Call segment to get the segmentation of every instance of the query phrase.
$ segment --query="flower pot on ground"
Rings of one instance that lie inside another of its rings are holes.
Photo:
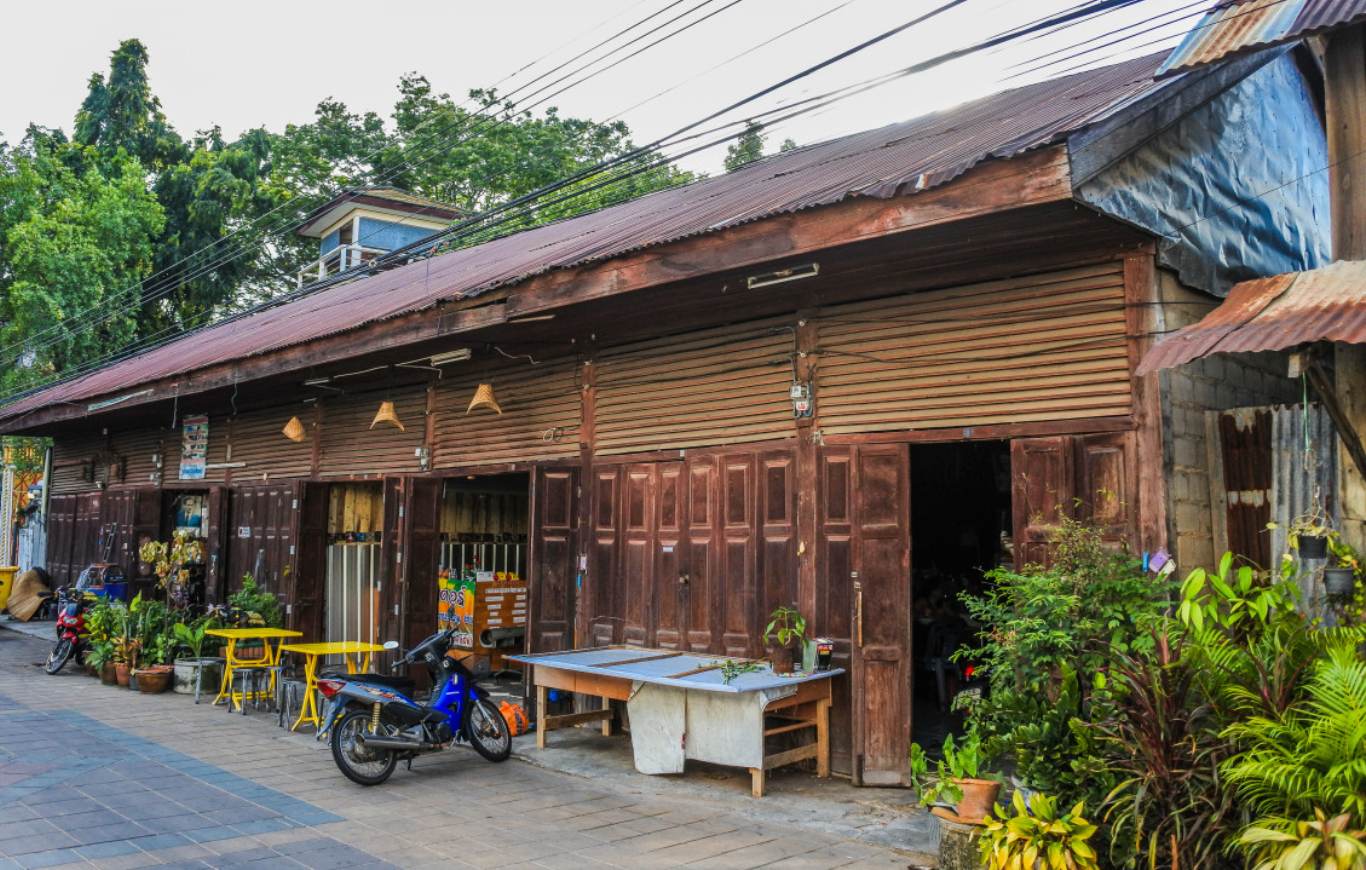
[[[165,665],[155,665],[150,667],[138,669],[136,673],[138,690],[144,694],[155,694],[164,692],[169,685],[172,677],[172,667]]]
[[[1324,569],[1324,583],[1326,592],[1330,595],[1342,597],[1352,594],[1355,586],[1353,569],[1345,567],[1332,567]]]
[[[101,682],[105,685],[118,685],[116,667],[115,662],[106,662],[101,669],[100,676]]]
[[[121,661],[114,663],[116,678],[116,685],[123,687],[128,687],[130,682],[130,668],[129,663]]]
[[[764,637],[769,645],[768,650],[774,672],[780,674],[791,673],[798,654],[806,639],[806,621],[794,607],[779,606],[770,615],[770,621],[764,630]]]
[[[173,691],[180,694],[195,694],[197,680],[201,680],[200,684],[201,691],[216,690],[221,679],[223,659],[210,657],[201,657],[197,658],[177,659],[174,664]]]
[[[931,776],[928,756],[919,744],[912,742],[909,755],[912,783],[919,794],[922,806],[950,806],[957,821],[980,825],[995,802],[1001,786],[1000,780],[980,778],[981,756],[981,743],[976,731],[970,731],[959,741],[951,734],[946,736],[942,749],[943,758],[937,761],[935,774]]]

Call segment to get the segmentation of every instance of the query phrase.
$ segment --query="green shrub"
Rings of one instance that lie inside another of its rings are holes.
[[[1099,870],[1097,851],[1087,841],[1097,833],[1097,826],[1084,819],[1084,803],[1079,802],[1066,812],[1059,812],[1057,799],[1044,794],[1034,794],[1027,806],[1020,792],[1016,791],[1013,796],[1014,815],[1007,817],[998,805],[986,819],[984,832],[980,840],[982,856],[989,870]]]
[[[281,605],[276,595],[260,588],[252,575],[244,573],[241,590],[229,596],[228,601],[230,606],[250,615],[254,614],[266,627],[283,627],[283,614]]]

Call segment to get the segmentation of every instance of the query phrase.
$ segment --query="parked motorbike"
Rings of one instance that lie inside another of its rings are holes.
[[[421,662],[432,677],[432,702],[423,704],[411,699],[415,683],[407,677],[372,674],[326,675],[318,680],[318,688],[330,702],[317,739],[328,739],[335,764],[346,777],[362,785],[379,785],[388,779],[401,759],[410,764],[417,755],[446,749],[459,740],[467,741],[485,760],[504,761],[511,753],[511,736],[506,720],[466,667],[448,655],[454,629],[433,634],[400,657],[394,669]],[[385,649],[399,649],[397,642],[386,642]]]
[[[56,642],[47,659],[44,670],[51,675],[57,674],[71,658],[76,658],[79,663],[84,654],[85,648],[84,632],[85,628],[84,612],[86,605],[85,599],[82,593],[64,587],[58,591],[58,614],[56,622]]]

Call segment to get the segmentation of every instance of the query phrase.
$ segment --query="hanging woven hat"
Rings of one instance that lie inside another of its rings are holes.
[[[407,430],[397,416],[395,411],[394,402],[385,400],[381,403],[377,412],[369,428],[372,429],[381,422],[386,422],[391,424],[396,427],[401,431]]]
[[[492,385],[488,383],[480,383],[466,411],[467,415],[477,408],[488,408],[501,415],[503,412],[495,396]]]
[[[305,440],[305,427],[297,416],[292,416],[282,430],[282,434],[288,439],[294,442],[301,442]]]

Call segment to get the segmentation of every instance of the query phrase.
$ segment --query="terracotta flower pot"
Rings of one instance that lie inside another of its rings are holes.
[[[994,805],[1001,786],[999,782],[991,780],[957,778],[952,781],[961,789],[963,796],[954,809],[956,813],[963,821],[981,822]]]
[[[130,678],[130,668],[128,662],[115,662],[114,665],[116,676],[116,684],[122,687],[128,687]]]
[[[165,666],[154,666],[150,668],[141,669],[137,670],[137,681],[139,691],[144,694],[155,694],[164,692],[169,685],[172,677],[172,669]]]
[[[103,667],[100,673],[101,682],[105,685],[117,685],[116,663],[112,662],[106,662]]]

